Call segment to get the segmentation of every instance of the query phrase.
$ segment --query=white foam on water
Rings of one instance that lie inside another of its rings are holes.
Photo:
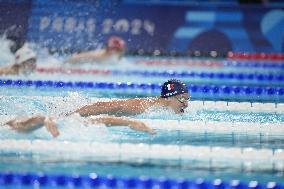
[[[57,116],[63,115],[67,113],[73,112],[77,109],[84,106],[85,105],[90,104],[90,99],[78,92],[69,92],[68,96],[66,96],[60,99],[52,100],[54,101],[49,101],[48,109],[47,111],[48,115],[52,115]]]
[[[60,135],[58,138],[60,140],[84,141],[107,141],[111,135],[109,131],[105,125],[103,124],[85,124],[85,119],[78,115],[75,114],[70,117],[61,119],[60,119],[59,123]]]

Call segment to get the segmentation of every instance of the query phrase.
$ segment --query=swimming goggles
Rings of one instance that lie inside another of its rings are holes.
[[[184,103],[190,100],[190,98],[180,97],[181,98],[177,98],[177,99],[180,103]]]

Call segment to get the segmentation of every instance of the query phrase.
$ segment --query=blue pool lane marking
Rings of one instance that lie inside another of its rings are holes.
[[[207,72],[189,72],[185,71],[181,72],[169,71],[160,72],[156,71],[138,71],[132,70],[134,71],[121,71],[116,70],[112,71],[113,76],[114,75],[126,75],[130,76],[132,75],[136,76],[151,77],[168,77],[189,78],[196,78],[223,79],[231,79],[241,81],[246,80],[267,81],[271,81],[269,82],[275,81],[280,82],[284,81],[284,75],[280,74],[255,74],[251,73],[247,74],[243,73],[225,73],[219,72],[221,73]]]
[[[143,83],[121,82],[88,82],[80,81],[76,82],[66,81],[61,81],[39,80],[34,81],[30,80],[19,80],[5,79],[0,81],[0,86],[11,86],[18,87],[27,86],[42,87],[65,88],[86,88],[109,89],[134,89],[151,90],[160,91],[162,84],[148,83]],[[189,85],[189,89],[191,93],[216,94],[238,94],[249,95],[254,94],[252,95],[284,96],[284,87],[264,87],[242,86],[228,86],[224,85],[220,86],[214,85]]]
[[[275,74],[247,73],[235,73],[231,72],[227,73],[219,72],[205,72],[183,71],[171,71],[173,70],[167,71],[152,71],[130,70],[126,71],[116,70],[106,70],[106,74],[111,74],[115,76],[130,76],[153,77],[163,77],[170,78],[168,77],[179,78],[188,78],[215,79],[220,80],[227,79],[241,81],[247,80],[261,82],[265,81],[272,82],[284,82],[284,74]],[[53,71],[49,69],[43,68],[39,68],[40,72],[52,74],[52,73],[77,74],[105,74],[105,72],[97,70],[79,69],[66,70],[61,68],[54,68]]]
[[[50,174],[34,173],[6,173],[0,172],[0,186],[12,186],[33,187],[36,185],[44,187],[48,187],[57,188],[57,187],[76,188],[86,187],[91,188],[98,188],[102,187],[107,188],[126,188],[124,189],[133,188],[131,189],[140,188],[149,189],[153,188],[168,189],[174,188],[187,189],[191,188],[202,189],[213,188],[220,189],[224,188],[235,189],[259,189],[257,188],[266,189],[280,189],[284,186],[275,182],[268,182],[266,185],[258,183],[257,181],[252,181],[248,183],[242,182],[237,180],[233,180],[229,183],[218,179],[212,181],[208,181],[203,179],[192,180],[180,179],[158,178],[142,177],[125,177],[105,176],[101,176],[94,173],[87,175],[68,175],[60,174],[54,175]]]

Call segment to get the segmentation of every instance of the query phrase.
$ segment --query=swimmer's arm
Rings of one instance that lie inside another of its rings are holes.
[[[24,118],[16,118],[11,120],[5,123],[8,125],[13,129],[17,130],[18,131],[25,131],[39,124],[44,124],[44,121],[45,117],[43,116],[41,116],[37,115],[39,116],[35,116]]]
[[[89,122],[94,124],[95,123],[102,123],[106,125],[107,126],[127,126],[132,129],[138,131],[146,132],[150,134],[156,134],[156,132],[152,129],[146,126],[143,122],[136,120],[131,119],[124,117],[105,116],[103,116],[101,117],[94,118],[90,118],[89,121]]]
[[[38,125],[44,125],[48,131],[52,134],[53,137],[57,137],[59,134],[59,133],[56,126],[54,121],[51,118],[39,115],[35,116],[34,116],[26,118],[16,118],[11,120],[5,123],[8,125],[13,129],[22,132],[27,131]]]
[[[15,65],[0,68],[0,75],[9,75],[14,74],[12,75],[17,74],[18,74],[18,70],[16,65],[14,64]]]
[[[88,52],[84,52],[72,55],[69,59],[65,60],[64,63],[74,64],[83,62],[84,61],[100,61],[106,57],[103,57],[103,54],[99,54],[98,51],[90,51]]]
[[[0,68],[0,75],[6,75],[7,73],[7,69],[5,68]]]
[[[93,115],[106,114],[114,114],[120,112],[121,112],[122,106],[119,102],[115,101],[111,101],[113,102],[99,102],[89,105],[83,106],[83,107],[79,109],[72,113],[78,113],[82,116],[85,117]]]
[[[60,134],[56,125],[55,119],[50,117],[46,117],[44,120],[44,125],[48,132],[50,132],[53,137],[56,137],[60,135],[58,134]]]
[[[78,113],[82,116],[85,117],[93,115],[106,114],[124,114],[133,115],[142,113],[145,111],[145,107],[141,105],[141,100],[135,99],[132,99],[128,100],[122,100],[106,102],[98,102],[91,105],[87,105],[67,115],[69,115],[73,113]]]

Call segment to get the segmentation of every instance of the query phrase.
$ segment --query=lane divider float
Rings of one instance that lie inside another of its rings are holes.
[[[279,183],[273,182],[269,182],[265,184],[261,184],[256,181],[244,182],[237,180],[233,180],[230,182],[223,181],[220,179],[216,179],[212,181],[208,181],[200,178],[195,180],[183,179],[160,178],[142,177],[118,177],[109,175],[105,176],[98,175],[94,173],[90,173],[89,175],[74,175],[56,174],[40,173],[36,173],[28,172],[30,173],[7,172],[0,172],[0,185],[6,187],[24,187],[35,188],[33,187],[60,188],[106,188],[110,189],[115,188],[134,189],[138,188],[149,189],[157,188],[162,189],[169,189],[173,188],[184,189],[197,188],[195,189],[213,188],[222,189],[220,188],[234,189],[238,188],[247,189],[255,189],[259,188],[264,189],[276,189],[284,187]]]
[[[6,86],[23,87],[21,86],[29,87],[33,86],[34,87],[43,87],[66,88],[86,88],[109,89],[122,89],[126,90],[128,89],[133,90],[131,89],[138,90],[136,89],[155,91],[160,91],[162,85],[161,83],[155,84],[157,83],[143,83],[121,82],[89,82],[79,81],[75,82],[69,81],[62,81],[40,80],[24,80],[0,79],[0,86]],[[223,94],[228,95],[232,94],[237,95],[254,95],[259,96],[263,95],[272,96],[284,96],[284,87],[271,87],[237,86],[228,86],[224,85],[220,86],[214,85],[193,85],[193,84],[188,86],[191,93],[199,93],[215,95],[216,94]]]
[[[175,161],[177,165],[187,165],[189,161],[194,160],[202,162],[203,167],[212,166],[221,168],[222,167],[229,167],[247,170],[246,169],[255,171],[259,170],[282,171],[284,170],[284,165],[283,161],[284,157],[284,149],[268,149],[244,148],[232,147],[233,148],[201,146],[181,145],[144,144],[144,143],[135,144],[129,143],[109,143],[87,142],[56,141],[54,140],[18,140],[9,139],[0,141],[0,152],[1,154],[17,152],[17,154],[27,154],[42,155],[51,154],[53,158],[58,158],[66,160],[81,160],[87,157],[92,157],[92,161],[119,162],[130,162],[137,163],[142,161],[147,162],[155,162],[157,159],[160,165],[164,162],[159,160],[170,160],[173,164]],[[75,157],[74,154],[78,154]]]
[[[248,102],[240,102],[228,101],[230,102],[224,101],[208,101],[190,100],[189,102],[189,106],[190,110],[196,111],[201,110],[224,111],[234,111],[252,113],[258,113],[256,112],[263,113],[275,113],[284,114],[284,103],[270,103]],[[62,102],[68,100],[68,98],[73,98],[75,97],[67,96],[62,97],[60,96],[24,96],[20,95],[14,96],[8,96],[0,95],[0,99],[3,100],[23,99],[34,100],[39,100],[47,102]],[[115,99],[117,98],[102,98],[90,97],[92,98],[88,98],[93,102],[102,101],[106,101]]]
[[[37,68],[37,72],[42,73],[55,74],[53,73],[68,74],[91,74],[102,75],[125,76],[130,76],[153,77],[163,77],[170,78],[168,77],[181,78],[190,78],[213,79],[226,79],[242,81],[245,80],[255,80],[259,82],[265,81],[274,82],[284,82],[284,74],[268,74],[252,73],[248,74],[242,73],[237,73],[229,72],[231,73],[213,72],[198,72],[190,71],[192,72],[184,71],[180,72],[176,71],[152,71],[130,70],[126,71],[116,70],[105,70],[93,69],[71,68],[62,68]]]

